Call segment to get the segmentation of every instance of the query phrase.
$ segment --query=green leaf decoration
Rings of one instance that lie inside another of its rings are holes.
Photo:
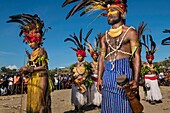
[[[75,64],[72,64],[70,67],[71,72],[72,72],[75,66]]]
[[[91,85],[92,85],[93,82],[90,76],[89,76],[85,79],[84,84],[87,88],[88,87]]]
[[[147,66],[142,66],[141,71],[142,76],[143,76],[149,72],[151,71],[149,67]]]

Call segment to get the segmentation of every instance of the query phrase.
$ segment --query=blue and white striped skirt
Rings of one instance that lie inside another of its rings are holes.
[[[105,69],[103,75],[103,83],[102,94],[102,98],[101,113],[132,113],[132,111],[130,105],[130,104],[124,90],[118,87],[116,80],[117,76],[122,75],[120,74],[125,74],[129,80],[130,82],[133,78],[132,73],[132,69],[130,67],[130,63],[128,58],[122,58],[124,59],[115,60],[114,63],[114,68],[112,71],[112,65],[110,61],[105,61],[104,63],[104,67]]]

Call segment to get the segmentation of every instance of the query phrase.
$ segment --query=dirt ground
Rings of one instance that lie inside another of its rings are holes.
[[[0,96],[0,113],[27,113],[25,112],[26,98],[26,94],[22,95],[18,95],[6,96]],[[76,113],[73,111],[74,107],[70,104],[71,90],[62,90],[58,91],[56,90],[51,94],[52,98],[52,113]],[[163,103],[152,105],[147,102],[144,101],[144,94],[142,88],[141,86],[140,88],[141,103],[142,103],[144,107],[144,109],[143,113],[170,113],[170,87],[161,86],[161,90],[163,97]],[[100,109],[96,108],[87,108],[89,107],[85,108],[85,113],[99,113],[100,111]],[[21,96],[22,98],[22,107],[21,104]],[[23,107],[22,108],[22,109],[19,108]]]

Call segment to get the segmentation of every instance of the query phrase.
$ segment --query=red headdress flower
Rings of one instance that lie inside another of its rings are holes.
[[[146,57],[147,61],[148,59],[152,59],[153,60],[154,59],[154,55],[147,55]]]
[[[96,54],[98,56],[99,55],[98,52],[94,51],[91,53],[91,57],[92,56]]]
[[[23,42],[39,42],[37,43],[42,44],[42,40],[44,40],[44,38],[41,38],[44,36],[45,32],[48,29],[43,30],[44,26],[44,23],[37,14],[33,15],[27,14],[20,14],[11,16],[8,17],[12,19],[6,22],[8,23],[12,22],[16,22],[22,25],[20,27],[21,31],[19,35],[20,37],[23,33],[24,34],[24,38]]]
[[[86,52],[83,50],[77,50],[76,53],[77,56],[80,55],[83,57],[86,57]]]

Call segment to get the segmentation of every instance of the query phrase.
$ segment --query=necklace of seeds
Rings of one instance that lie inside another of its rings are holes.
[[[113,47],[117,50],[114,52],[114,55],[113,58],[111,54],[109,58],[110,58],[110,61],[112,66],[111,70],[115,69],[114,68],[114,63],[118,54],[118,51],[120,39],[118,36],[118,38],[114,40],[114,45],[112,42],[111,44],[115,46]],[[108,36],[110,37],[108,41],[111,42],[110,39],[112,37]],[[109,52],[111,49],[111,47],[109,47]],[[115,40],[116,40],[116,41],[115,42]]]

